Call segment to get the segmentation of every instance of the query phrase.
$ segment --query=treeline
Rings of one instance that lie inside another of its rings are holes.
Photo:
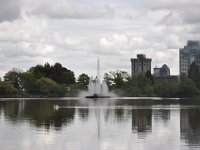
[[[37,65],[28,69],[26,72],[24,72],[18,69],[14,69],[6,73],[3,78],[3,81],[0,80],[0,97],[51,97],[72,96],[76,96],[79,90],[87,90],[90,78],[87,74],[83,73],[76,79],[73,71],[69,70],[61,65],[60,63],[55,63],[53,66],[48,63],[42,65]],[[131,78],[127,72],[118,70],[107,73],[105,73],[104,78],[106,81],[110,90],[115,92],[118,96],[148,96],[171,97],[190,97],[200,95],[200,72],[198,64],[199,63],[193,62],[190,67],[188,73],[188,77],[182,76],[181,77],[180,81],[176,80],[169,80],[164,78],[159,80],[155,79],[149,70],[146,74],[139,74],[132,76]]]
[[[35,96],[39,97],[62,96],[66,96],[68,95],[65,95],[70,93],[70,86],[72,86],[72,88],[75,84],[77,88],[81,87],[81,88],[85,86],[85,84],[89,84],[84,81],[84,84],[78,82],[76,83],[74,72],[64,67],[59,63],[55,63],[54,65],[49,65],[51,64],[47,63],[43,65],[37,65],[33,67],[32,67],[25,72],[23,72],[18,69],[14,69],[6,73],[3,81],[0,81],[0,96],[3,97],[28,97]],[[86,74],[80,76],[85,78]],[[87,75],[88,81],[89,83],[89,78]],[[82,81],[81,78],[80,81]]]
[[[180,80],[182,81],[175,80],[171,80],[164,78],[158,80],[153,77],[149,71],[145,74],[139,74],[135,75],[132,77],[129,76],[127,72],[121,71],[110,72],[105,74],[104,78],[107,82],[109,89],[115,91],[115,93],[121,96],[148,96],[169,97],[191,97],[195,96],[200,95],[200,84],[196,81],[200,81],[200,75],[196,74],[195,75],[194,70],[190,69],[189,72],[189,78],[184,77]],[[200,72],[196,69],[199,67],[195,67],[195,73]]]

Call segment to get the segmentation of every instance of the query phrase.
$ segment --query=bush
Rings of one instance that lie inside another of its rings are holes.
[[[35,84],[38,90],[37,92],[42,95],[45,96],[64,96],[65,92],[65,90],[64,86],[57,84],[56,82],[49,78],[41,77],[43,78],[39,78],[41,79],[37,80]]]
[[[17,96],[18,91],[17,90],[11,83],[7,82],[0,82],[0,96],[3,97],[13,97]]]

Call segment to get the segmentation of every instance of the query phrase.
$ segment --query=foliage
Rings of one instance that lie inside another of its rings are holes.
[[[12,84],[17,90],[22,91],[23,90],[23,86],[22,82],[23,84],[22,72],[17,69],[13,69],[13,70],[6,73],[4,77],[4,81],[6,81]]]
[[[126,82],[129,77],[128,73],[124,71],[120,71],[118,69],[115,73],[115,71],[108,72],[110,73],[105,73],[104,78],[106,81],[110,89],[115,89],[122,88],[124,83]]]
[[[39,93],[46,96],[61,96],[61,95],[63,96],[65,92],[64,87],[58,85],[56,82],[49,78],[42,77],[43,78],[39,78],[41,79],[37,80],[35,84],[38,90],[38,94]]]
[[[191,97],[200,94],[199,90],[198,89],[193,81],[189,79],[184,79],[183,81],[179,82],[176,80],[169,80],[164,78],[156,81],[155,78],[153,81],[151,73],[150,72],[145,74],[139,74],[132,76],[134,77],[130,77],[124,78],[127,80],[121,80],[123,79],[115,77],[116,72],[111,72],[110,74],[106,73],[104,77],[111,88],[111,89],[115,91],[119,91],[119,90],[116,89],[121,89],[120,92],[118,93],[123,94],[119,96],[150,96],[169,97]],[[114,82],[116,78],[122,82]]]
[[[86,74],[82,73],[81,76],[80,74],[77,80],[78,87],[82,89],[87,88],[87,87],[89,83],[90,77]]]
[[[179,82],[177,81],[169,81],[165,80],[162,82],[158,82],[154,84],[154,94],[155,92],[157,96],[164,97],[177,97],[179,93]]]
[[[180,82],[180,96],[185,97],[190,97],[195,95],[200,94],[200,93],[194,82],[190,79],[186,79]]]
[[[192,80],[193,80],[197,87],[200,89],[200,70],[198,64],[194,61],[190,66],[188,73],[188,77]]]
[[[47,62],[44,66],[40,65],[36,65],[35,67],[32,67],[27,71],[31,73],[29,74],[32,74],[35,79],[39,79],[43,77],[45,77],[49,78],[53,80],[57,83],[62,84],[68,84],[66,85],[74,84],[75,82],[75,77],[74,73],[70,70],[69,70],[61,65],[60,63],[56,63],[52,66],[50,66]]]
[[[13,97],[17,95],[17,90],[11,83],[4,81],[0,81],[0,96],[3,97]]]
[[[132,78],[128,78],[127,82],[125,84],[124,89],[125,89],[127,94],[131,96],[152,96],[153,94],[153,90],[152,81],[144,75],[142,74],[136,74],[138,75],[134,75]]]
[[[29,72],[25,72],[21,74],[23,81],[22,83],[23,87],[23,91],[27,93],[34,94],[36,94],[37,88],[35,84],[36,80],[33,75]]]
[[[64,67],[59,63],[55,63],[52,67],[49,63],[47,63],[43,65],[37,65],[33,67],[31,67],[28,71],[24,72],[23,72],[18,69],[14,69],[6,73],[4,77],[4,82],[5,80],[7,84],[8,83],[20,93],[20,94],[28,96],[33,94],[36,96],[64,96],[66,92],[70,90],[69,87],[70,85],[75,83],[75,76],[73,72]],[[4,90],[8,90],[7,86],[3,86],[2,88],[7,88]],[[14,89],[10,88],[11,92],[12,94],[13,90]]]
[[[150,71],[148,70],[145,75],[146,77],[147,78],[151,80],[152,84],[154,83],[153,78],[153,77]]]

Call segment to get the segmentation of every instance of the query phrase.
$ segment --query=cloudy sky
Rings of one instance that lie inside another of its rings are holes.
[[[13,68],[17,68],[25,70],[32,66],[39,64],[60,62],[65,67],[74,71],[77,76],[83,72],[92,75],[96,75],[96,66],[97,58],[100,58],[101,64],[101,72],[103,73],[112,70],[124,70],[130,72],[130,58],[136,57],[136,54],[143,53],[148,57],[152,58],[152,68],[156,66],[160,67],[164,63],[170,67],[172,74],[178,74],[178,49],[186,44],[187,40],[200,40],[200,1],[198,0],[113,0],[0,0],[0,77]]]

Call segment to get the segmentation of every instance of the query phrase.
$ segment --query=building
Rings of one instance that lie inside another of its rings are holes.
[[[138,53],[137,58],[131,58],[131,66],[132,76],[139,73],[144,74],[148,71],[152,72],[151,71],[151,63],[152,59],[148,58],[145,58],[147,57],[143,54],[139,54]]]
[[[188,41],[186,46],[185,46],[179,50],[179,63],[180,75],[186,75],[186,76],[188,75],[188,71],[190,66],[193,61],[199,62],[198,63],[200,67],[200,41]]]
[[[169,67],[165,64],[160,68],[156,67],[155,69],[154,67],[154,77],[169,77],[170,75],[170,71]]]

